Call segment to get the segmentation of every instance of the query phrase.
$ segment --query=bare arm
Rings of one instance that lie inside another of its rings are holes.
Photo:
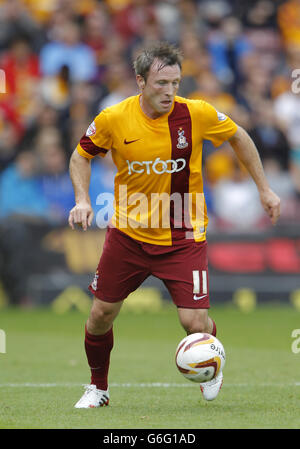
[[[81,225],[85,232],[91,224],[94,216],[89,197],[89,189],[91,169],[91,164],[89,160],[83,157],[75,150],[72,155],[70,161],[69,169],[75,195],[75,201],[76,205],[72,208],[69,214],[69,225],[73,230],[75,224]]]
[[[236,154],[239,160],[246,168],[256,184],[260,197],[261,204],[271,219],[272,223],[275,225],[280,215],[280,199],[271,189],[266,178],[258,152],[254,143],[246,131],[239,126],[237,131],[233,137],[229,139],[229,142]]]

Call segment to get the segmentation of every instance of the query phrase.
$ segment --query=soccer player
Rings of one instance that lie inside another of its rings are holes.
[[[216,147],[228,140],[239,159],[245,165],[257,186],[262,204],[274,225],[280,214],[280,200],[268,185],[256,147],[246,132],[229,118],[204,101],[200,100],[189,100],[176,95],[181,77],[181,55],[177,47],[161,42],[141,52],[134,62],[137,83],[141,93],[105,109],[97,116],[81,139],[70,160],[70,175],[74,186],[76,206],[69,213],[69,224],[73,230],[76,224],[81,225],[84,231],[92,224],[93,210],[89,198],[90,160],[97,155],[104,156],[109,150],[117,169],[115,180],[115,211],[106,233],[106,239],[95,277],[89,288],[94,296],[90,314],[85,327],[85,349],[91,373],[91,383],[75,407],[80,408],[98,407],[109,404],[108,374],[111,351],[113,347],[113,323],[120,310],[124,299],[139,286],[150,275],[154,275],[164,282],[178,311],[179,320],[186,333],[206,332],[216,336],[216,325],[208,315],[209,301],[209,288],[206,234],[207,218],[202,179],[202,141],[208,138]],[[218,395],[223,381],[223,375],[221,371],[214,379],[200,385],[205,400],[212,400]]]

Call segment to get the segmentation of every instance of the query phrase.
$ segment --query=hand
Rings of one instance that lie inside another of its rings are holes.
[[[260,194],[260,200],[262,205],[264,209],[271,219],[272,224],[275,225],[280,215],[280,198],[270,189],[269,189],[261,193]]]
[[[74,231],[74,225],[78,225],[81,226],[84,231],[86,231],[88,226],[91,226],[94,214],[91,205],[87,202],[82,202],[77,204],[70,210],[69,217],[68,221],[70,226]]]

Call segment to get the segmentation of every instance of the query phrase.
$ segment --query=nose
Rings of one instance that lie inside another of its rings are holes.
[[[173,96],[174,92],[174,85],[173,87],[172,83],[169,83],[166,85],[165,94],[170,97],[171,96]]]

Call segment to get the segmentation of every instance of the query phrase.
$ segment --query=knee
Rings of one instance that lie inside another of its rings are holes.
[[[99,334],[105,333],[112,327],[114,319],[116,315],[116,312],[113,306],[108,303],[101,304],[98,300],[94,300],[87,323],[87,330],[92,333]]]
[[[96,324],[98,324],[107,325],[111,323],[113,314],[112,313],[112,312],[108,310],[104,310],[100,308],[94,308],[92,307],[89,318],[89,320]]]

